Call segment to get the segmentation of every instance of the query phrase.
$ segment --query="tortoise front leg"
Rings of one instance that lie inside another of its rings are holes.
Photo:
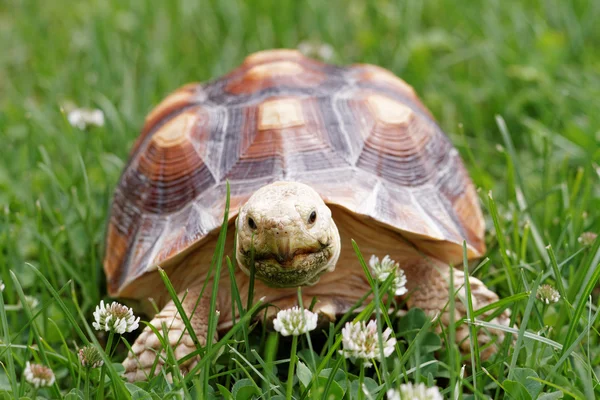
[[[154,372],[157,373],[164,365],[167,359],[165,350],[162,346],[158,338],[150,327],[146,327],[133,344],[132,350],[123,363],[127,380],[131,382],[143,380],[150,378],[152,370],[156,364]],[[168,330],[168,341],[174,353],[174,357],[178,360],[196,350],[196,347],[173,301],[171,301],[149,322],[162,334],[163,332],[162,324],[165,324]],[[188,318],[201,346],[206,345],[210,307],[210,296],[207,289],[202,298],[198,301],[202,285],[189,289],[187,294],[181,293],[178,297]],[[183,374],[188,373],[198,362],[200,357],[196,356],[179,366]],[[215,332],[215,342],[217,337]]]
[[[407,287],[409,291],[407,303],[408,307],[418,307],[424,310],[430,317],[436,317],[441,313],[440,321],[447,327],[450,321],[450,316],[448,304],[450,293],[450,272],[452,267],[445,263],[432,258],[420,258],[411,262],[402,265],[407,277]],[[490,290],[477,278],[469,277],[473,310],[477,310],[499,300],[497,294]],[[497,351],[497,345],[503,341],[505,332],[495,329],[488,330],[480,328],[477,337],[481,351],[481,358],[485,360]],[[455,304],[455,321],[467,317],[465,279],[464,272],[454,267],[453,272],[453,284],[457,297]],[[469,329],[468,324],[464,323],[456,328],[456,341],[462,352],[466,353],[470,352]],[[506,310],[489,322],[505,326],[509,326],[510,312]],[[493,336],[496,336],[496,342],[492,344]],[[464,298],[464,304],[458,297]],[[489,315],[490,311],[484,315]]]

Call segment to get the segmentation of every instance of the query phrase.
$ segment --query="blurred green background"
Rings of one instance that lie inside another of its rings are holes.
[[[515,236],[506,239],[515,246],[525,220],[530,221],[539,236],[527,244],[529,257],[514,259],[534,272],[546,244],[553,244],[562,258],[572,253],[583,230],[600,231],[600,167],[600,0],[488,1],[467,0],[391,1],[319,0],[238,1],[230,0],[128,1],[124,0],[66,1],[1,0],[0,7],[0,206],[0,278],[10,283],[9,270],[15,271],[27,293],[38,293],[42,301],[51,299],[23,262],[30,262],[39,267],[57,289],[72,279],[86,312],[105,294],[101,265],[106,217],[114,187],[146,114],[167,94],[187,82],[209,80],[234,69],[251,51],[279,47],[296,48],[302,43],[331,48],[330,63],[374,63],[389,69],[412,85],[461,152],[487,207],[486,193],[492,189],[505,227]],[[62,109],[70,105],[102,109],[106,125],[82,130],[70,126]],[[510,294],[500,273],[486,282],[502,295]],[[490,256],[495,264],[502,264],[495,239],[490,232]],[[58,332],[42,320],[49,341],[58,340]],[[502,137],[496,116],[503,117],[510,141]],[[43,314],[61,320],[59,311],[52,305]],[[6,303],[17,303],[15,291],[5,291]]]
[[[502,115],[518,151],[517,170],[524,179],[525,191],[543,203],[538,209],[546,223],[561,210],[561,200],[552,196],[552,188],[575,178],[577,168],[584,168],[584,176],[597,180],[596,163],[600,161],[600,51],[600,1],[424,1],[231,1],[63,1],[4,0],[0,4],[0,134],[3,140],[0,168],[0,203],[10,208],[4,231],[15,240],[5,241],[2,262],[5,280],[8,267],[18,268],[26,260],[59,257],[73,272],[54,272],[57,284],[76,271],[97,270],[102,249],[104,226],[110,195],[145,116],[164,96],[186,82],[210,80],[234,68],[251,52],[274,47],[297,48],[301,42],[331,46],[331,62],[343,64],[361,62],[382,65],[403,78],[413,86],[466,158],[477,185],[511,201],[516,187],[507,175],[506,157],[495,145],[504,144],[494,116]],[[107,125],[83,131],[70,127],[60,109],[69,104],[103,109]],[[597,215],[588,210],[587,221],[580,215],[572,216],[578,230],[598,224]],[[96,272],[93,281],[80,282],[91,290],[93,304],[103,279]],[[598,206],[598,185],[588,185],[586,207]],[[39,236],[46,238],[46,245],[40,244]]]

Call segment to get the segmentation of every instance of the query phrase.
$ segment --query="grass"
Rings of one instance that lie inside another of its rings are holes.
[[[441,334],[435,334],[435,324],[416,309],[400,319],[377,314],[380,328],[390,323],[398,340],[396,351],[378,371],[368,369],[362,379],[374,398],[384,398],[385,388],[412,380],[438,385],[449,398],[553,399],[561,391],[565,398],[589,399],[600,396],[598,374],[600,363],[597,281],[600,273],[600,239],[585,247],[577,240],[584,231],[600,232],[600,73],[599,2],[593,0],[500,2],[434,0],[426,2],[289,0],[242,2],[231,0],[144,2],[107,0],[86,2],[9,0],[0,3],[0,133],[3,143],[0,171],[0,275],[6,286],[0,304],[1,338],[0,396],[8,399],[34,395],[31,387],[21,379],[25,361],[32,360],[51,366],[58,380],[51,388],[37,391],[38,397],[75,399],[83,397],[85,375],[77,360],[76,347],[91,342],[103,347],[106,339],[90,329],[91,313],[106,293],[101,267],[106,217],[114,187],[147,112],[168,93],[188,81],[206,80],[229,71],[253,50],[276,47],[297,47],[302,40],[332,45],[334,63],[370,62],[386,67],[412,84],[460,151],[478,188],[487,222],[488,260],[472,272],[502,297],[499,307],[508,307],[517,326],[515,346],[507,339],[492,362],[473,361],[463,356],[444,337],[454,337],[457,321]],[[160,377],[138,386],[123,383],[119,376],[126,347],[121,342],[112,358],[104,355],[107,379],[104,393],[111,398],[160,398],[225,396],[275,398],[285,393],[289,342],[251,323],[246,313],[233,331],[204,353],[201,376],[174,377],[172,385]],[[295,398],[320,398],[323,392],[357,398],[361,370],[338,355],[340,324],[330,327],[324,338],[300,337],[298,343],[298,366],[293,387]],[[67,103],[103,109],[107,125],[82,131],[70,126],[60,108]],[[535,287],[551,283],[562,295],[558,304],[544,305],[535,299]],[[476,319],[471,332],[488,327],[480,312],[469,307],[469,320]],[[25,295],[39,299],[37,307],[14,308]],[[97,370],[90,373],[93,391],[99,387]]]

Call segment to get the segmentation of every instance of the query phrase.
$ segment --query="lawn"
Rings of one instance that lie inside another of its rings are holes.
[[[333,64],[370,63],[386,67],[414,86],[463,157],[479,193],[487,225],[487,260],[472,273],[503,298],[498,306],[510,309],[517,328],[514,343],[504,342],[495,358],[484,362],[458,353],[456,345],[443,340],[455,327],[439,335],[419,309],[391,320],[398,342],[395,353],[376,367],[363,370],[337,353],[340,331],[328,331],[329,339],[301,337],[298,344],[299,361],[292,387],[295,398],[320,398],[326,390],[334,398],[385,398],[386,391],[408,381],[439,387],[445,398],[590,399],[600,397],[600,345],[597,280],[600,275],[600,240],[579,240],[584,232],[600,233],[600,2],[592,0],[453,1],[449,0],[414,1],[290,0],[241,2],[232,0],[126,1],[6,0],[0,3],[0,136],[3,140],[0,167],[0,277],[5,285],[0,306],[0,393],[3,398],[31,397],[80,399],[89,396],[117,398],[230,398],[277,398],[286,392],[290,341],[242,320],[234,334],[213,346],[199,376],[175,377],[171,384],[161,376],[136,386],[122,382],[120,363],[137,334],[126,334],[110,356],[104,354],[103,386],[99,369],[82,369],[76,351],[90,341],[104,349],[108,337],[91,328],[93,310],[102,299],[108,300],[101,266],[107,217],[113,190],[147,113],[168,93],[189,81],[205,81],[232,70],[252,51],[277,47],[297,48],[301,42],[330,45]],[[105,118],[105,126],[80,129],[69,124],[65,110],[73,106],[101,109]],[[54,385],[36,391],[22,376],[27,361],[51,366],[57,379]],[[549,283],[560,293],[560,301],[548,305],[536,299],[536,287]],[[358,390],[360,379],[366,384],[368,395]],[[250,327],[250,341],[242,340]]]

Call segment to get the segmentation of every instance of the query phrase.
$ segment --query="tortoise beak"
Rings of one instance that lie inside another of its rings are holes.
[[[288,251],[282,250],[280,250],[280,252],[274,254],[275,258],[277,262],[283,265],[288,264],[292,259],[293,261],[294,254]]]
[[[272,253],[275,259],[281,264],[288,262],[293,258],[293,246],[291,238],[287,237],[281,237],[273,236],[274,238],[273,244],[271,247]]]
[[[267,241],[268,245],[264,254],[260,254],[259,257],[270,258],[274,259],[283,267],[289,266],[297,255],[302,254],[307,254],[316,252],[322,249],[321,244],[313,238],[304,234],[289,234],[275,228],[268,231],[269,240]]]

